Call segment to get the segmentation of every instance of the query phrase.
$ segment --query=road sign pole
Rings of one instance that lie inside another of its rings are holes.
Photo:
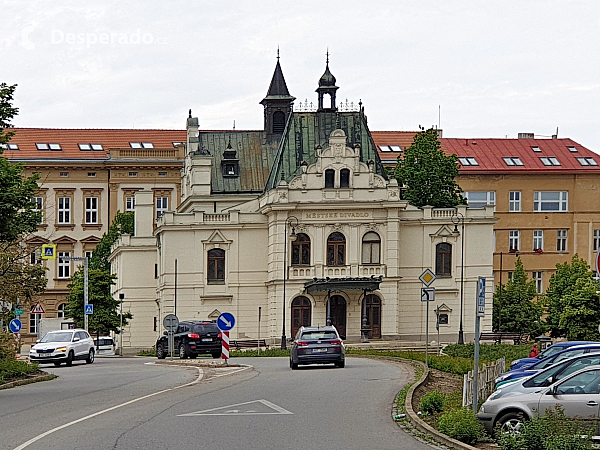
[[[260,354],[260,331],[261,313],[261,308],[259,305],[258,310],[258,333],[257,350],[259,356]]]
[[[483,277],[478,277],[478,285],[476,301],[475,331],[474,365],[473,376],[473,410],[476,415],[478,406],[478,384],[479,360],[480,320],[485,314],[485,291],[486,279]]]
[[[86,310],[88,303],[88,257],[84,257],[84,311]],[[84,328],[87,333],[88,330],[88,314],[84,314]]]
[[[228,364],[229,354],[229,331],[223,331],[222,334],[222,359],[226,362],[224,363]]]
[[[429,300],[425,303],[427,304],[426,309],[426,354],[425,363],[428,368],[428,354],[429,334]]]

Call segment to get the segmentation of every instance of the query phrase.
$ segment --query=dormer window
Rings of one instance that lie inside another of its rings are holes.
[[[537,146],[531,146],[532,151],[537,152],[541,152],[541,149]]]
[[[524,165],[522,161],[521,161],[519,157],[503,157],[503,159],[507,166],[522,166]]]
[[[478,166],[478,163],[474,157],[459,157],[459,159],[460,163],[464,166]]]
[[[557,158],[555,157],[540,157],[541,162],[546,166],[559,166],[561,165]]]
[[[236,161],[223,161],[222,163],[223,175],[225,177],[238,177],[239,175],[239,163]]]

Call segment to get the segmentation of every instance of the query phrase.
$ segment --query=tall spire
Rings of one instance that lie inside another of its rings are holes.
[[[277,57],[277,61],[274,73],[268,90],[267,95],[261,102],[261,104],[264,104],[265,100],[275,99],[278,100],[288,100],[293,101],[295,98],[291,96],[289,92],[284,78],[279,60],[279,50],[278,48]]]
[[[277,60],[275,69],[266,97],[260,102],[264,107],[264,129],[267,135],[267,141],[279,140],[283,132],[288,118],[292,112],[292,107],[295,97],[291,96],[289,92],[281,69],[279,47],[277,48]]]

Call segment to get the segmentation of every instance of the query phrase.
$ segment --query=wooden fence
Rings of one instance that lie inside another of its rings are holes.
[[[483,367],[479,370],[478,377],[478,397],[479,401],[484,401],[494,390],[495,379],[501,374],[505,372],[505,359],[501,358],[490,365],[483,364]],[[463,407],[471,406],[473,401],[473,371],[470,371],[464,375],[463,386]]]

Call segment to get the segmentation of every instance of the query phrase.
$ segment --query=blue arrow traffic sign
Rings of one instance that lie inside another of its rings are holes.
[[[87,304],[85,308],[85,314],[88,315],[92,315],[93,313],[93,304]]]
[[[228,331],[232,329],[234,327],[235,323],[235,319],[232,313],[225,312],[221,313],[217,320],[217,324],[220,330],[223,331]]]
[[[12,319],[9,324],[9,328],[12,333],[17,333],[21,331],[22,325],[21,321],[18,319]]]

